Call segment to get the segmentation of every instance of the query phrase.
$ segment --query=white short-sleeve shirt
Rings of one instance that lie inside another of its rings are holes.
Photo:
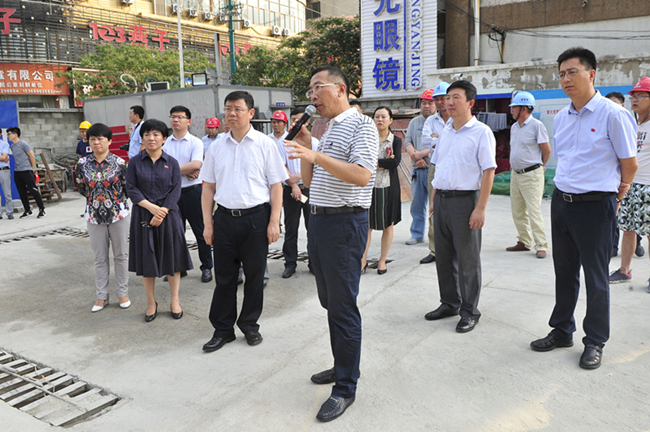
[[[167,139],[162,149],[168,154],[176,159],[181,166],[193,161],[203,162],[203,157],[204,151],[203,142],[197,137],[187,132],[185,136],[179,140],[175,138],[173,134],[169,137]],[[187,176],[183,175],[182,178],[182,188],[184,188],[198,184],[202,184],[200,178],[191,180]]]

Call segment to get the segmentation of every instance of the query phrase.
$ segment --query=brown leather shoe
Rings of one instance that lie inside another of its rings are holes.
[[[509,247],[506,248],[506,251],[529,251],[530,249],[525,247],[525,245],[521,242],[517,242],[517,243],[515,246]]]
[[[538,250],[536,253],[536,257],[540,259],[542,259],[546,257],[546,251],[544,250]]]

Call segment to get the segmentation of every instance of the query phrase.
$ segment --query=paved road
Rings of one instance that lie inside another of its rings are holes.
[[[271,277],[260,322],[264,343],[250,348],[242,336],[216,353],[204,354],[200,348],[212,335],[207,317],[213,286],[201,283],[198,269],[181,281],[181,301],[186,315],[178,322],[169,313],[169,291],[161,281],[158,292],[159,317],[151,323],[144,323],[145,297],[141,280],[133,276],[129,285],[133,307],[122,311],[115,302],[97,314],[89,312],[94,300],[93,258],[88,238],[53,235],[0,244],[0,347],[102,387],[123,398],[104,414],[70,428],[76,431],[500,431],[650,431],[650,321],[645,319],[650,309],[650,295],[645,288],[650,269],[647,257],[633,259],[634,284],[611,286],[612,332],[600,370],[586,371],[578,368],[583,333],[579,324],[575,347],[546,353],[532,352],[528,342],[549,332],[547,322],[554,303],[552,257],[539,261],[533,253],[507,253],[504,249],[516,242],[507,197],[492,196],[488,205],[486,226],[483,232],[483,289],[480,306],[483,316],[473,333],[455,333],[456,318],[427,323],[422,315],[438,306],[435,265],[419,265],[418,260],[427,254],[427,245],[405,246],[410,220],[407,202],[403,207],[403,222],[396,227],[388,274],[381,276],[372,271],[363,276],[359,301],[363,322],[362,372],[356,401],[341,419],[323,425],[314,419],[320,405],[329,395],[331,387],[313,385],[308,376],[332,365],[325,311],[319,307],[314,280],[302,263],[293,279],[281,280],[282,261],[268,260]],[[66,227],[83,228],[81,197],[67,192],[63,201],[47,205],[47,218],[0,220],[0,241]],[[0,402],[1,431],[46,431],[54,428]],[[375,234],[370,256],[378,256],[380,236]],[[585,308],[583,292],[576,312],[580,324]],[[548,228],[550,202],[543,201],[543,210]],[[621,262],[615,257],[610,266],[614,270]],[[304,249],[304,232],[299,246]],[[271,247],[281,249],[281,241]]]

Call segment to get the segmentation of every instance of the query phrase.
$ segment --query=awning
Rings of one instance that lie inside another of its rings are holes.
[[[488,99],[497,99],[504,98],[511,99],[512,95],[515,90],[514,88],[503,88],[499,89],[478,90],[477,100]]]

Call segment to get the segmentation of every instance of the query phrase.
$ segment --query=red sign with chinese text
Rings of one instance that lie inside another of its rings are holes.
[[[129,42],[132,45],[138,45],[143,46],[149,49],[149,36],[146,28],[142,26],[132,25],[127,28],[116,26],[105,25],[94,23],[88,23],[93,32],[93,40],[101,40],[110,42],[125,43]],[[158,30],[153,30],[155,36],[151,37],[151,41],[158,43],[157,49],[164,52],[164,43],[168,43],[170,39],[164,39],[168,31]]]
[[[57,96],[70,94],[68,84],[57,88],[56,84],[63,83],[66,79],[62,77],[56,77],[56,72],[67,72],[68,68],[64,66],[35,64],[9,63],[0,63],[0,95],[53,95]]]

